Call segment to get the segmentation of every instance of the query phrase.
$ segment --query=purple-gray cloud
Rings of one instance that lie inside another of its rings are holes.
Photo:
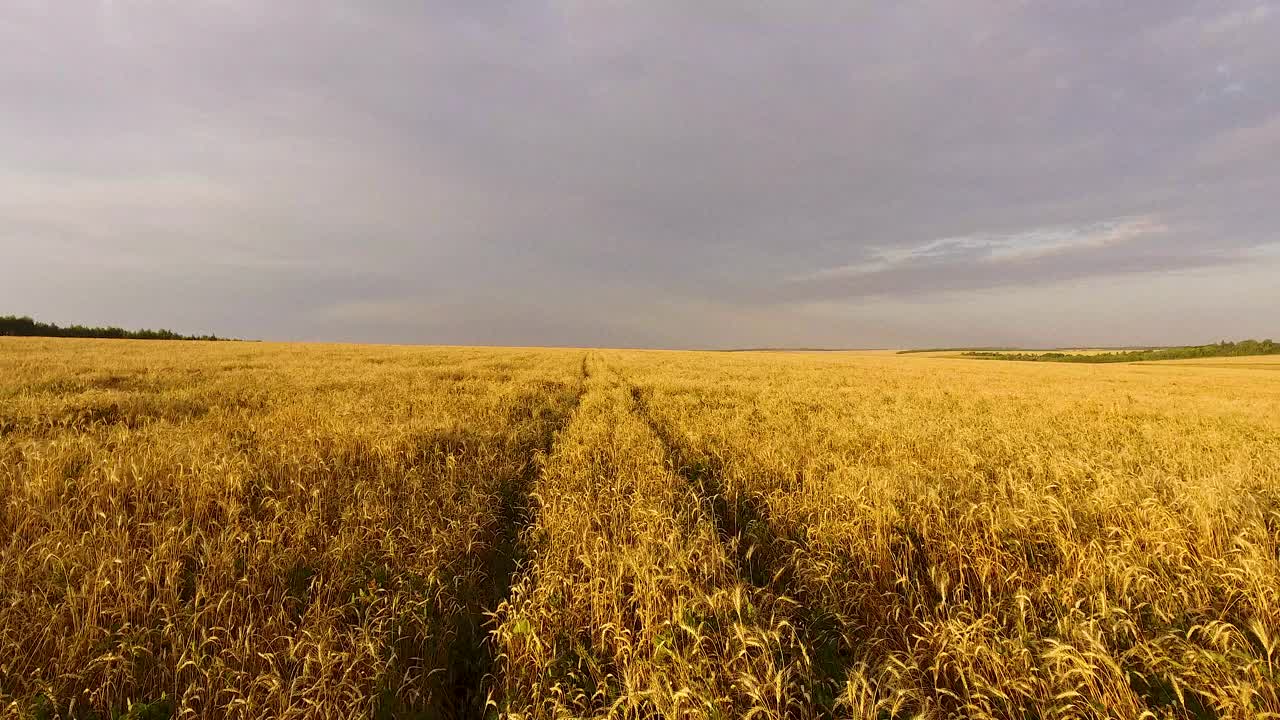
[[[1017,342],[1174,342],[1275,333],[1280,281],[1280,173],[1280,9],[1256,0],[1213,2],[742,3],[400,2],[107,0],[53,3],[17,0],[0,8],[0,307],[54,321],[157,326],[255,337],[409,342],[650,345],[859,345]],[[1219,316],[1206,311],[1206,293],[1232,297]]]

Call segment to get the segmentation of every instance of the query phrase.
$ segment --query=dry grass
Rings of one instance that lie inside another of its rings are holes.
[[[578,353],[535,352],[137,343],[105,341],[5,341],[1,350],[0,483],[0,701],[9,714],[105,718],[145,702],[148,712],[203,717],[377,717],[478,714],[485,704],[480,681],[491,665],[482,649],[484,613],[506,594],[524,486],[536,473],[535,462],[572,409],[580,384]]]
[[[0,713],[20,717],[258,717],[1003,718],[1280,717],[1280,388],[1270,367],[1239,361],[1109,366],[1000,363],[862,353],[686,353],[2,340],[0,352]]]

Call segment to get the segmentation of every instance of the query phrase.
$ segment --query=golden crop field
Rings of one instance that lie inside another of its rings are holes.
[[[1280,718],[1280,376],[1263,360],[1077,366],[872,353],[717,353],[19,339],[0,339],[0,716],[27,718],[953,718]]]

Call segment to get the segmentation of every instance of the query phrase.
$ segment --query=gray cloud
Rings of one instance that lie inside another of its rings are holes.
[[[1280,10],[1264,2],[822,3],[537,2],[383,3],[109,0],[57,3],[17,0],[0,9],[0,294],[0,308],[61,321],[106,322],[297,339],[653,345],[865,345],[995,341],[1001,335],[1047,344],[1060,341],[1047,317],[1096,331],[1086,342],[1123,341],[1159,325],[1167,343],[1216,336],[1223,321],[1196,310],[1203,294],[1251,268],[1277,270],[1280,175]],[[1244,334],[1274,334],[1275,287],[1253,287],[1232,320]],[[1164,321],[1092,309],[1098,286],[1120,307],[1169,288],[1172,277],[1186,288],[1163,301]],[[993,306],[1045,295],[1065,299],[1024,321]],[[938,302],[953,309],[935,322],[915,309]]]

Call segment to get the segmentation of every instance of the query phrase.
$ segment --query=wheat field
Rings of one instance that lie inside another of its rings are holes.
[[[1280,718],[1280,376],[1273,358],[1110,365],[1061,365],[870,353],[714,353],[552,349],[448,348],[3,338],[0,350],[0,716],[20,718],[262,718]]]

